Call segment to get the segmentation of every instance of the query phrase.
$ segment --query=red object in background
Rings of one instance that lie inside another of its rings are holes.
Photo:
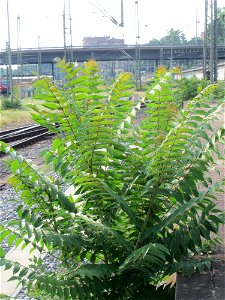
[[[0,79],[0,95],[6,95],[8,92],[8,84],[6,79]]]

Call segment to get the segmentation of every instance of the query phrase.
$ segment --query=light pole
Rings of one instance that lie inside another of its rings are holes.
[[[195,21],[196,29],[196,34],[195,43],[197,46],[198,42],[198,32],[197,28],[198,24],[200,21],[198,20],[197,13],[197,7],[196,10],[196,23]]]
[[[141,69],[140,52],[140,39],[139,16],[138,5],[138,1],[135,1],[136,13],[136,25],[137,29],[136,36],[136,47],[135,51],[136,67],[136,88],[141,90],[142,83],[141,80]]]
[[[41,62],[42,64],[41,59],[41,53],[40,40],[40,36],[38,36],[38,75],[40,76],[42,71],[41,68]]]
[[[20,17],[18,14],[17,19],[17,69],[18,83],[19,81],[19,77],[23,78],[23,74],[22,57],[21,47],[20,30]]]
[[[11,97],[13,97],[12,80],[12,71],[11,54],[10,37],[10,30],[9,13],[9,9],[8,0],[7,1],[7,13],[8,29],[8,42],[7,44],[8,48],[7,46],[8,56],[8,65],[9,69],[8,78],[9,94],[10,92]]]
[[[20,16],[17,16],[17,73],[18,78],[17,80],[19,84],[19,38],[20,22]]]
[[[67,55],[66,50],[66,23],[65,8],[65,2],[64,0],[64,4],[63,17],[63,36],[64,52],[64,58],[66,61],[66,53]]]

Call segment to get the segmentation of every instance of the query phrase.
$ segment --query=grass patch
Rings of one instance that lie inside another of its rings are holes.
[[[30,112],[27,110],[3,110],[5,111],[0,111],[0,127],[3,131],[3,127],[10,127],[14,128],[33,123]]]
[[[9,127],[12,128],[20,127],[21,126],[25,126],[34,123],[31,116],[31,109],[25,106],[28,104],[34,104],[39,105],[43,102],[42,101],[29,98],[21,100],[20,102],[21,104],[20,109],[12,108],[5,109],[3,106],[6,100],[2,98],[0,98],[0,108],[1,106],[0,113],[0,129],[2,130]],[[7,100],[8,103],[12,100]]]

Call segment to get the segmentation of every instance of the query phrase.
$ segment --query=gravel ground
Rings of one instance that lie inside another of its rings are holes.
[[[13,188],[7,183],[7,178],[11,175],[4,161],[8,158],[5,156],[0,158],[0,223],[4,225],[6,223],[10,220],[16,218],[17,216],[15,209],[21,202],[19,193],[17,194]],[[46,140],[33,144],[28,147],[17,150],[17,153],[22,155],[28,159],[33,159],[34,163],[40,166],[43,162],[41,158],[40,159],[40,154],[43,149],[50,149],[53,138],[49,138],[51,139]],[[53,270],[57,265],[56,260],[52,256],[46,255],[44,260],[49,270]],[[26,295],[26,292],[23,288],[16,297],[16,299],[21,300],[33,300],[36,298],[31,298]],[[7,244],[7,239],[2,244],[3,248],[6,254],[11,248]]]
[[[56,258],[51,256],[47,254],[43,259],[45,264],[46,264],[47,268],[49,271],[53,271],[56,270],[57,266],[57,260]],[[34,298],[27,296],[26,289],[21,289],[19,293],[17,294],[16,299],[19,300],[42,300],[41,297],[35,298]],[[56,256],[58,255],[56,254],[55,254]]]
[[[9,220],[17,218],[17,215],[15,209],[21,201],[20,200],[20,195],[17,194],[10,186],[11,185],[6,185],[4,190],[1,191],[0,196],[1,194],[0,207],[0,221],[1,225],[2,225],[6,224]],[[10,249],[12,247],[8,247],[6,238],[2,243],[3,248],[6,254]]]
[[[7,183],[7,180],[10,175],[10,172],[6,166],[5,162],[6,157],[2,157],[0,161],[0,224],[4,224],[11,219],[17,217],[15,209],[20,202],[20,194],[17,194],[13,188]],[[32,145],[26,148],[17,150],[17,153],[22,155],[27,158],[34,160],[35,163],[39,165],[42,164],[42,160],[39,157],[41,151],[45,148],[50,148],[52,139],[48,140],[45,140]],[[3,245],[6,252],[8,252],[10,248],[7,245],[6,240]]]

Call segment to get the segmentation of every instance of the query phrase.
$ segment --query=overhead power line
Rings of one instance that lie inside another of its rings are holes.
[[[119,22],[112,16],[103,8],[98,4],[98,5],[92,1],[90,0],[89,1],[97,10],[103,14],[103,16],[107,17],[109,20],[117,26],[124,27],[123,9],[123,0],[121,0],[121,22]]]

